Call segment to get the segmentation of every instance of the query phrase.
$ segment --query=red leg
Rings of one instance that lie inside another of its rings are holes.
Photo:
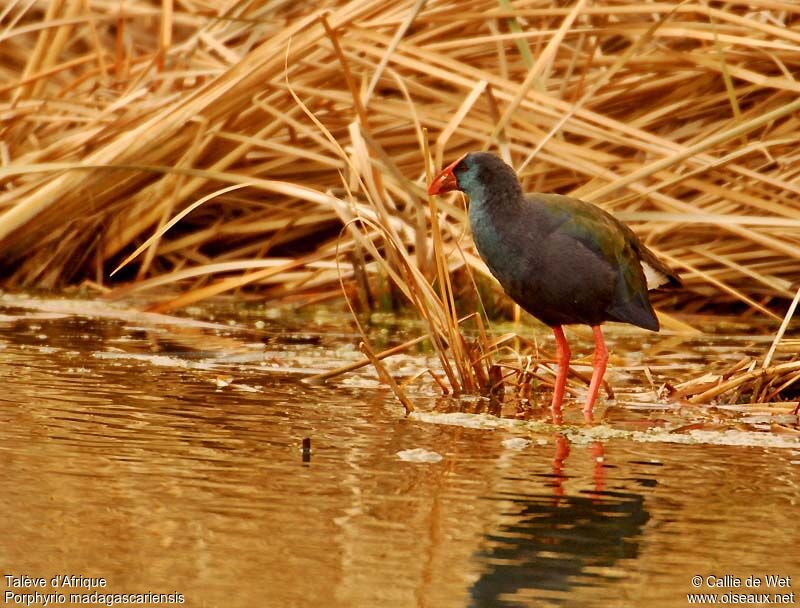
[[[604,464],[604,447],[602,443],[598,441],[593,443],[591,449],[591,453],[594,459],[594,475],[593,475],[595,484],[594,491],[599,494],[604,490],[605,471]]]
[[[608,358],[608,352],[605,345],[601,327],[600,325],[592,327],[595,339],[595,350],[593,360],[593,373],[590,385],[584,412],[589,417],[591,417],[592,410],[598,394],[606,369]]]
[[[552,475],[554,483],[554,494],[557,499],[564,496],[565,491],[563,486],[563,482],[566,477],[563,473],[566,460],[570,453],[570,442],[565,436],[559,433],[555,436],[556,450],[552,465]]]
[[[553,330],[556,342],[556,351],[558,362],[558,369],[551,408],[554,419],[558,423],[560,423],[561,415],[561,406],[563,399],[571,354],[565,335],[561,326],[554,326]]]

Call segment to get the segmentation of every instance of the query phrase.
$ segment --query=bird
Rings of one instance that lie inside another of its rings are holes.
[[[458,158],[435,176],[428,189],[431,196],[458,190],[469,196],[469,223],[477,251],[507,295],[523,309],[553,329],[558,367],[551,406],[554,421],[562,421],[562,405],[571,355],[563,329],[565,325],[583,324],[592,327],[595,344],[592,375],[583,412],[587,421],[591,422],[594,405],[607,367],[608,355],[601,326],[607,321],[624,322],[652,331],[659,331],[659,322],[649,299],[648,290],[681,286],[681,277],[643,244],[632,229],[598,206],[560,194],[540,193],[524,194],[515,170],[491,152],[470,152]]]

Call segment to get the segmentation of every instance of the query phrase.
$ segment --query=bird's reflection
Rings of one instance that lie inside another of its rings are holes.
[[[560,434],[556,438],[556,444],[551,473],[536,474],[532,477],[543,490],[539,493],[501,493],[494,498],[505,505],[504,521],[493,533],[486,536],[486,548],[475,556],[485,564],[483,573],[471,588],[471,606],[511,606],[528,605],[520,598],[543,597],[552,598],[577,586],[591,585],[591,579],[603,577],[599,568],[614,566],[617,561],[637,557],[639,537],[649,517],[642,494],[606,490],[606,466],[603,445],[598,441],[585,448],[572,446],[566,437]],[[568,493],[564,484],[571,480],[573,486],[578,479],[567,474],[570,455],[577,463],[581,455],[590,455],[594,461],[591,480],[586,479],[588,488]]]

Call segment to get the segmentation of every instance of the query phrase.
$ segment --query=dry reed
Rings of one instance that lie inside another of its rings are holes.
[[[234,289],[263,300],[338,298],[340,287],[367,307],[381,284],[422,278],[439,280],[438,290],[400,289],[408,299],[437,300],[431,335],[456,349],[454,287],[443,284],[488,274],[465,234],[465,212],[460,199],[431,206],[424,192],[429,131],[435,166],[468,150],[495,149],[520,170],[526,189],[567,193],[598,203],[632,224],[645,241],[682,273],[687,289],[658,303],[684,313],[725,309],[780,319],[800,277],[800,167],[796,145],[799,126],[800,4],[767,0],[716,2],[536,2],[425,0],[234,1],[225,4],[130,1],[53,0],[49,2],[7,1],[0,11],[0,266],[6,286],[54,287],[84,280],[108,285],[110,272],[139,247],[140,253],[115,279],[113,295],[143,292],[164,312]],[[456,386],[466,387],[488,369],[450,369]],[[687,328],[679,319],[661,315],[667,327]]]
[[[723,3],[579,2],[563,7],[539,2],[443,1],[232,2],[221,15],[211,5],[140,2],[111,3],[67,0],[46,3],[10,2],[0,13],[0,160],[0,248],[6,284],[52,286],[87,278],[103,283],[122,258],[190,204],[230,183],[247,187],[218,194],[151,243],[135,264],[136,290],[180,281],[184,294],[160,305],[165,310],[216,293],[254,283],[264,298],[336,291],[335,244],[338,226],[358,215],[385,221],[416,256],[419,268],[432,268],[428,206],[423,194],[422,128],[433,133],[436,164],[470,149],[497,148],[523,170],[524,183],[532,190],[568,192],[600,203],[634,225],[650,244],[683,271],[689,289],[673,304],[694,312],[708,303],[738,303],[759,313],[783,315],[774,301],[791,297],[800,271],[800,209],[796,147],[800,85],[794,76],[800,63],[799,5],[761,0]],[[441,225],[445,242],[461,238],[464,214],[459,206],[443,205]],[[290,86],[354,160],[350,165],[301,110]],[[465,254],[448,261],[486,274],[466,238],[459,240]],[[340,171],[355,189],[355,203],[342,202]],[[379,206],[365,204],[358,176]]]
[[[770,346],[763,358],[759,360],[749,356],[745,356],[735,363],[716,373],[710,372],[675,385],[668,383],[663,386],[661,392],[663,396],[673,401],[697,405],[717,405],[721,404],[734,405],[772,405],[792,401],[798,402],[792,407],[783,409],[797,413],[800,408],[800,360],[796,357],[796,339],[783,344],[794,353],[790,360],[779,363],[774,363],[774,357],[800,301],[800,289],[798,289]]]

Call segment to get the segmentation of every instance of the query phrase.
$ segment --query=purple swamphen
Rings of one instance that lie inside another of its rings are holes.
[[[595,205],[557,194],[524,194],[515,171],[492,153],[476,152],[462,156],[439,173],[428,188],[428,195],[436,195],[459,189],[470,197],[469,220],[478,252],[507,294],[525,310],[552,328],[555,335],[558,369],[552,403],[553,418],[561,421],[561,409],[571,353],[561,326],[571,324],[585,324],[592,327],[595,339],[592,377],[584,410],[587,420],[591,420],[592,410],[606,369],[608,354],[600,326],[607,321],[625,322],[653,331],[659,330],[659,323],[648,297],[648,289],[681,286],[680,278],[645,246],[629,227]]]

